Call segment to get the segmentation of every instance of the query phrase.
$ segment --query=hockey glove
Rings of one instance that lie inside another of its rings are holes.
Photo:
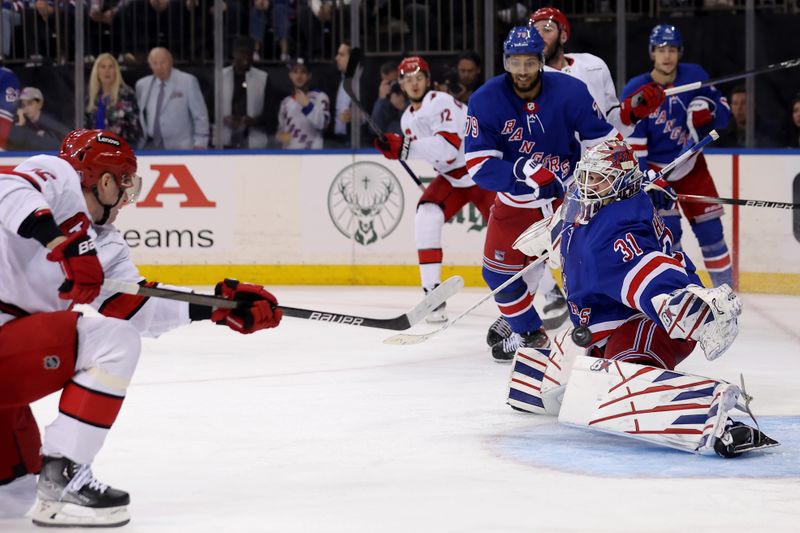
[[[387,159],[398,160],[407,160],[410,144],[410,138],[405,136],[394,133],[386,133],[382,136],[375,139],[373,144]]]
[[[76,304],[86,304],[95,300],[99,295],[104,279],[103,269],[98,259],[94,241],[88,234],[90,223],[85,214],[80,213],[61,225],[63,230],[75,230],[66,235],[67,239],[52,249],[47,256],[48,260],[59,263],[66,279],[58,289],[60,299],[71,300]]]
[[[649,183],[645,188],[656,211],[656,212],[673,210],[677,196],[672,188],[665,179],[659,178]],[[647,175],[648,179],[652,179],[656,173],[652,170],[648,170]]]
[[[263,329],[276,327],[280,323],[283,312],[278,306],[276,297],[259,285],[243,283],[233,279],[225,279],[217,284],[215,288],[215,294],[231,300],[243,302],[241,306],[234,309],[215,308],[211,316],[211,320],[220,325],[226,325],[237,332],[248,334]]]
[[[648,116],[659,108],[664,101],[666,97],[664,90],[659,84],[651,83],[644,86],[637,91],[627,97],[621,104],[620,117],[623,123],[627,125],[631,125]]]
[[[742,304],[738,297],[727,284],[710,289],[691,284],[682,289],[676,290],[669,294],[660,294],[653,297],[651,302],[662,326],[672,339],[698,340],[708,360],[716,359],[728,349],[738,334],[738,324],[737,317],[741,314]]]
[[[687,126],[691,136],[696,144],[699,140],[707,135],[713,128],[713,121],[715,117],[715,103],[709,98],[698,96],[691,100],[687,109]]]
[[[546,168],[541,163],[536,163],[531,159],[523,157],[517,159],[513,167],[513,174],[517,181],[517,185],[512,192],[514,194],[531,194],[530,187],[536,199],[548,199],[552,198],[557,199],[562,197],[564,189],[560,181],[553,172]]]

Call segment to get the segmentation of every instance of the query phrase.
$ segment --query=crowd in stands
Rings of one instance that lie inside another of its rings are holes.
[[[352,47],[346,40],[331,41],[332,31],[350,4],[328,0],[225,0],[224,11],[226,67],[222,71],[222,145],[229,149],[308,149],[349,147],[353,126],[362,130],[362,146],[368,146],[372,136],[341,84]],[[85,127],[108,129],[128,140],[134,146],[147,149],[203,149],[212,146],[213,94],[205,93],[195,75],[175,67],[176,57],[184,59],[178,65],[194,65],[192,58],[211,58],[213,10],[212,0],[89,0],[86,4],[87,53],[93,65],[86,84]],[[28,64],[68,57],[74,45],[69,42],[69,29],[74,24],[75,0],[4,0],[0,20],[0,45],[6,58],[25,51]],[[19,98],[0,115],[14,125],[0,127],[0,144],[11,150],[53,150],[69,127],[57,104],[44,105],[64,95],[48,93],[50,87],[20,87],[12,81],[7,83]],[[367,72],[362,81],[371,118],[383,131],[400,133],[400,117],[409,103],[397,80],[397,65],[403,54],[384,55],[374,82]],[[465,103],[485,78],[481,57],[474,49],[442,56],[433,64],[432,86]],[[800,147],[800,95],[785,116],[768,120],[756,115],[755,134],[757,147]],[[423,16],[418,8],[425,2],[405,2],[402,12],[395,12],[400,3],[377,0],[370,7],[374,16],[388,15],[420,29],[401,28],[401,35],[429,35],[436,13]],[[743,85],[728,92],[733,117],[715,147],[745,147],[748,98]],[[128,67],[146,62],[151,74],[124,82],[136,70]],[[260,61],[269,58],[286,65],[285,71],[265,68]],[[8,62],[7,78],[18,65]],[[525,16],[530,6],[516,9]],[[338,72],[339,80],[333,80],[330,73]],[[60,20],[60,32],[53,30]]]

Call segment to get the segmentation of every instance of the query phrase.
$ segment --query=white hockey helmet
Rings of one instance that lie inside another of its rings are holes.
[[[582,208],[582,218],[587,221],[603,206],[616,200],[631,197],[639,192],[644,175],[640,170],[638,161],[631,146],[623,140],[608,139],[587,150],[575,167],[575,188],[574,193]]]

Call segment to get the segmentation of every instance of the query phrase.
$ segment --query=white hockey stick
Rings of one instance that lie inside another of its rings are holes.
[[[459,291],[465,285],[462,276],[452,276],[428,294],[417,304],[404,314],[390,318],[372,318],[307,309],[294,308],[280,305],[284,316],[327,322],[394,330],[404,330],[419,322],[429,313]],[[235,308],[241,305],[249,305],[249,302],[241,302],[214,295],[199,294],[160,287],[149,287],[130,282],[106,279],[103,284],[103,289],[109,292],[170,299],[214,307]]]
[[[403,345],[409,345],[422,343],[431,337],[445,330],[475,309],[491,297],[521,277],[525,273],[541,263],[548,257],[546,253],[539,257],[495,289],[459,315],[446,323],[438,329],[424,334],[407,334],[401,333],[385,339],[383,342],[388,344]]]

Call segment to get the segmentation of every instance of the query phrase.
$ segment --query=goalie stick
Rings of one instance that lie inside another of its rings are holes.
[[[447,322],[438,329],[424,334],[397,334],[382,341],[387,344],[406,345],[418,344],[437,334],[442,332],[471,312],[487,300],[518,279],[531,269],[541,263],[547,258],[548,254],[544,253],[491,292],[483,297],[477,302],[452,320]]]
[[[358,66],[363,56],[361,49],[357,47],[351,49],[343,83],[343,88],[364,117],[367,124],[374,134],[380,138],[384,138],[384,133],[374,121],[354,92],[353,87],[353,80]],[[425,188],[422,182],[410,168],[406,162],[402,160],[398,160],[408,174],[423,192]]]
[[[752,76],[796,67],[800,66],[800,58],[793,59],[769,65],[765,67],[737,74],[717,78],[710,80],[694,82],[675,87],[672,87],[665,90],[666,97],[707,86],[736,80]]]
[[[392,318],[373,318],[316,310],[296,308],[281,305],[284,316],[350,325],[393,330],[404,330],[421,321],[426,315],[460,290],[465,285],[461,276],[452,276],[446,280],[406,313]],[[103,284],[103,289],[110,292],[170,299],[214,307],[235,308],[246,303],[227,299],[219,296],[195,293],[159,287],[149,287],[130,282],[106,279]]]

